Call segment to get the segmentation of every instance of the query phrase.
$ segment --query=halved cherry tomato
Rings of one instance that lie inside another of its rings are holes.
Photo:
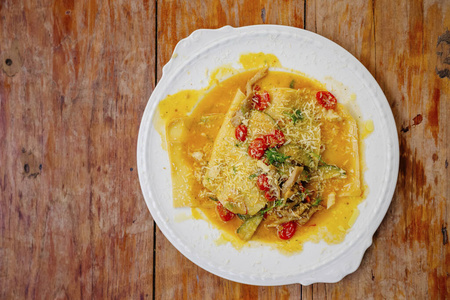
[[[270,189],[270,185],[269,184],[267,175],[263,174],[262,174],[258,176],[257,183],[258,188],[263,191],[268,191]]]
[[[281,130],[276,129],[274,133],[274,135],[277,141],[277,147],[281,147],[285,142],[286,140],[284,134]]]
[[[296,221],[292,221],[282,224],[282,228],[278,230],[278,236],[280,239],[287,240],[293,237],[295,233],[297,225],[295,222]]]
[[[278,148],[282,146],[285,142],[285,137],[282,131],[277,129],[276,129],[273,134],[269,134],[265,135],[264,136],[265,141],[269,148],[273,148],[276,147]]]
[[[268,106],[271,100],[270,97],[269,93],[266,91],[264,91],[262,95],[263,101],[265,103],[266,107]]]
[[[252,104],[253,108],[260,110],[258,108],[261,102],[262,97],[261,96],[259,93],[254,93],[252,97]]]
[[[232,219],[235,215],[235,214],[228,210],[223,206],[221,202],[218,201],[216,207],[216,211],[219,216],[222,220],[226,222]]]
[[[242,142],[244,142],[246,140],[248,132],[247,128],[248,127],[242,124],[238,126],[237,126],[235,130],[235,133],[236,139]]]
[[[326,109],[333,109],[336,107],[337,101],[337,100],[334,95],[327,91],[320,91],[316,93],[316,98],[320,105],[321,105]]]
[[[268,148],[272,148],[277,147],[278,143],[278,141],[275,136],[274,134],[268,134],[263,136],[266,144],[267,144]]]
[[[261,111],[265,109],[269,106],[270,100],[270,96],[268,92],[266,91],[264,91],[262,95],[258,93],[254,93],[253,97],[252,98],[252,102],[253,108]]]
[[[266,194],[264,195],[267,200],[269,201],[273,201],[277,200],[277,197],[276,196],[272,194],[270,190],[268,190],[264,193]]]
[[[249,146],[248,151],[249,156],[256,159],[260,159],[264,154],[268,147],[263,137],[258,137],[251,142]]]

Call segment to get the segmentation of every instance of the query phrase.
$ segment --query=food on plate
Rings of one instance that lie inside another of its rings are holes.
[[[204,98],[187,114],[179,114],[167,119],[166,129],[168,149],[171,162],[174,205],[178,207],[187,206],[200,208],[217,225],[245,242],[253,239],[274,242],[288,241],[301,235],[303,228],[319,225],[310,221],[314,215],[349,203],[362,195],[363,189],[361,182],[358,130],[356,121],[334,95],[319,83],[300,75],[270,70],[267,66],[259,69],[240,73],[229,78],[207,92]],[[342,216],[347,224],[354,217],[355,205],[351,205],[353,215],[347,210]],[[173,108],[168,106],[159,108],[162,115]],[[331,218],[338,219],[340,210],[336,210]],[[189,91],[185,92],[182,97],[189,95]],[[174,99],[170,103],[177,103]]]
[[[238,89],[216,137],[210,156],[202,174],[202,184],[221,207],[238,216],[243,221],[236,234],[244,240],[249,240],[262,222],[269,227],[276,227],[281,240],[293,237],[296,226],[305,225],[314,213],[331,205],[336,193],[355,196],[360,196],[359,161],[356,122],[341,108],[337,109],[337,100],[330,92],[311,89],[296,89],[280,87],[263,88],[256,83],[268,74],[267,68],[262,68],[247,82],[245,93]],[[324,160],[322,154],[328,146],[350,149],[347,159],[352,162],[343,167]],[[329,126],[346,136],[345,143],[335,141],[333,132],[321,130],[321,126]],[[325,186],[333,186],[333,181],[346,181],[346,185],[332,191],[326,191]]]

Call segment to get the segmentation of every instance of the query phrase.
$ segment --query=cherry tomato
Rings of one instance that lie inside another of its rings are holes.
[[[327,91],[320,91],[316,93],[316,98],[320,105],[321,105],[326,109],[333,109],[336,107],[337,101],[337,100],[334,95]]]
[[[270,100],[270,96],[267,91],[264,91],[262,95],[258,93],[254,93],[253,97],[252,98],[252,102],[253,108],[261,111],[265,109],[269,106]]]
[[[278,233],[278,236],[280,239],[287,240],[293,237],[295,233],[297,225],[294,221],[292,221],[282,224],[282,229],[279,229],[277,233]]]
[[[274,134],[266,134],[268,135],[264,135],[264,139],[266,144],[267,144],[268,148],[272,148],[277,147],[278,143],[278,141]]]
[[[237,126],[235,130],[235,133],[236,139],[242,142],[244,142],[246,140],[248,132],[247,127],[245,125],[241,124],[242,125]]]
[[[261,96],[259,93],[254,93],[252,97],[252,104],[253,108],[260,110],[258,108],[261,102],[262,97]]]
[[[269,184],[267,175],[263,174],[262,174],[258,176],[257,183],[258,188],[263,191],[268,191],[270,189],[270,185]]]
[[[249,156],[256,159],[260,159],[264,154],[267,149],[267,145],[263,137],[258,137],[251,142],[249,146],[248,151]]]
[[[277,129],[276,129],[274,133],[274,135],[277,141],[277,147],[281,147],[285,142],[286,140],[284,135],[282,131]]]
[[[218,202],[216,206],[216,211],[219,216],[222,220],[226,222],[232,219],[235,215],[235,214],[228,210],[223,206],[221,202]]]
[[[276,147],[278,148],[282,146],[285,142],[285,137],[282,131],[277,129],[276,129],[273,134],[268,134],[264,136],[265,141],[269,148],[273,148]]]
[[[265,195],[264,195],[267,200],[269,201],[273,201],[277,200],[277,197],[270,192],[272,191],[267,190],[266,192],[265,190]]]

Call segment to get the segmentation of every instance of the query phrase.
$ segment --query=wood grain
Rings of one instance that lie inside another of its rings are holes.
[[[303,290],[304,299],[321,298],[352,298],[365,294],[367,298],[432,299],[446,299],[450,291],[449,266],[450,254],[448,244],[443,243],[449,218],[448,202],[449,192],[447,160],[449,156],[449,149],[446,145],[449,127],[446,120],[450,115],[448,78],[439,78],[436,73],[436,45],[438,38],[449,26],[449,7],[438,1],[380,1],[348,4],[335,2],[330,8],[321,1],[316,1],[312,8],[316,10],[306,22],[306,27],[334,40],[358,58],[376,78],[386,95],[393,111],[399,133],[401,160],[398,184],[391,206],[385,219],[374,237],[374,244],[367,252],[359,269],[337,284],[318,284]],[[308,22],[314,20],[313,25]]]
[[[121,1],[109,4],[91,1],[2,1],[0,5],[0,52],[3,58],[11,58],[13,66],[20,64],[15,72],[0,72],[0,193],[1,197],[0,230],[0,299],[118,298],[152,297],[153,288],[153,222],[142,200],[136,170],[135,148],[140,118],[154,84],[155,36],[154,3]],[[23,61],[16,61],[18,55]]]
[[[450,184],[448,164],[450,153],[448,145],[450,108],[450,2],[435,0],[326,1],[322,0],[289,1],[211,0],[122,1],[71,0],[59,1],[3,0],[0,4],[0,299],[36,298],[41,299],[89,298],[222,299],[446,299],[450,293],[450,254],[448,238]],[[135,149],[140,119],[151,92],[177,42],[198,28],[217,28],[225,25],[240,26],[264,23],[289,25],[314,31],[338,43],[361,61],[376,78],[387,97],[395,118],[399,135],[401,158],[398,184],[391,206],[358,270],[335,284],[293,285],[277,287],[259,287],[240,284],[220,278],[198,267],[180,254],[154,225],[141,194],[137,176]]]

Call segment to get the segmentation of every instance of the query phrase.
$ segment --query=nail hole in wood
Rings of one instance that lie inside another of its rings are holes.
[[[25,173],[29,173],[30,172],[30,168],[28,164],[26,164],[25,163],[24,168]]]
[[[5,60],[6,65],[11,66],[12,64],[12,60],[8,58],[8,59]]]

